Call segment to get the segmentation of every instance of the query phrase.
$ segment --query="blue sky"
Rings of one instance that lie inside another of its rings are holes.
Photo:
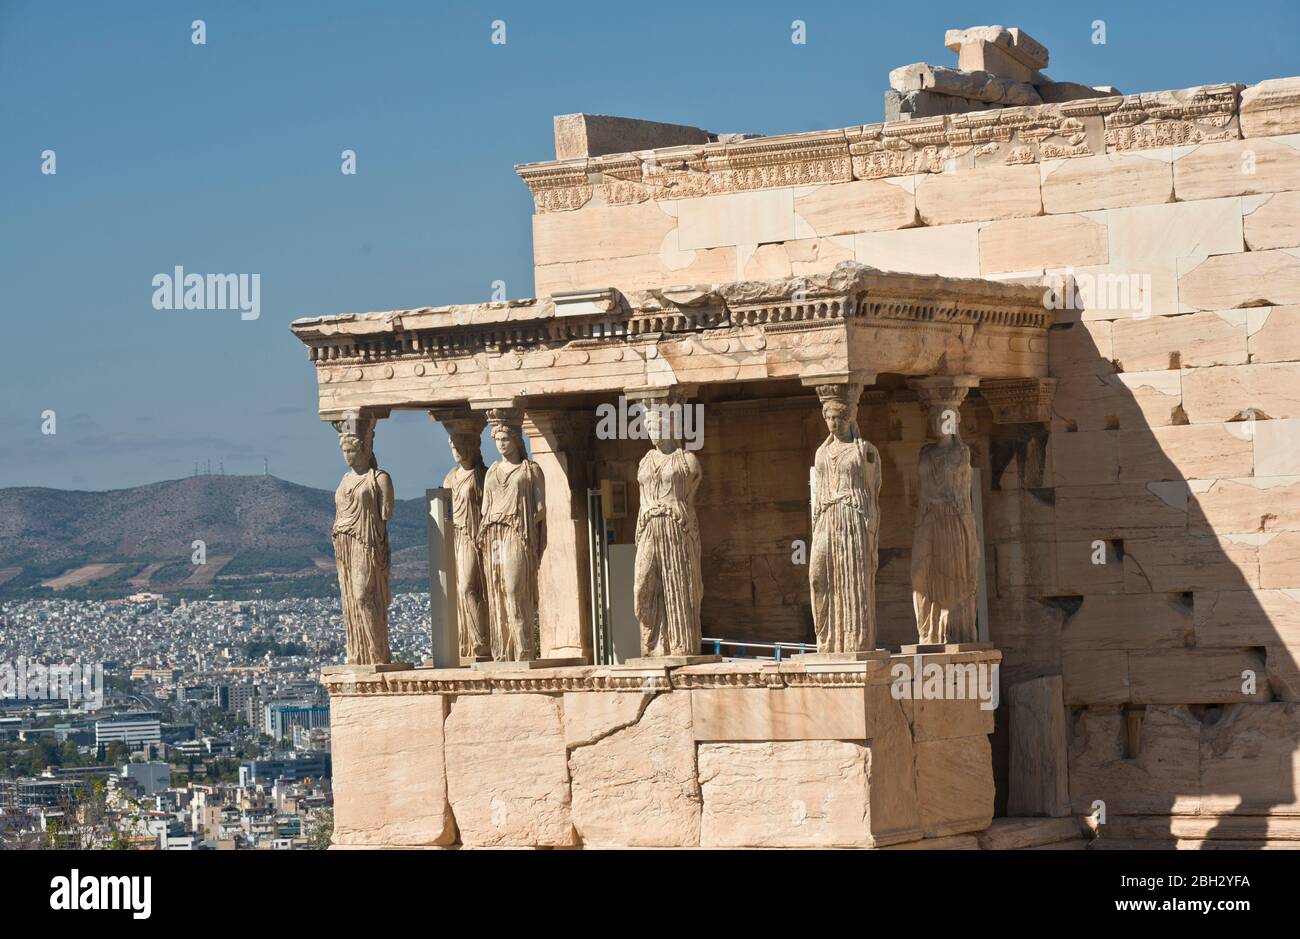
[[[1300,73],[1300,4],[1289,2],[1183,3],[702,2],[566,3],[12,2],[0,3],[0,266],[6,351],[0,397],[0,484],[103,490],[189,475],[197,460],[236,473],[261,472],[265,456],[274,475],[332,489],[343,469],[333,431],[316,418],[313,370],[286,326],[297,316],[487,300],[497,279],[515,296],[532,295],[530,198],[512,165],[552,156],[551,115],[583,111],[687,123],[722,132],[789,133],[880,120],[888,70],[914,61],[953,64],[942,43],[944,29],[995,23],[1022,27],[1050,48],[1052,77],[1138,92],[1224,81],[1250,82]],[[243,322],[238,312],[153,310],[151,278],[178,265],[197,272],[255,272],[261,275],[261,318]],[[376,449],[404,498],[439,482],[449,465],[444,437],[421,412],[396,416],[380,426]],[[357,175],[339,172],[343,149],[357,151]],[[807,23],[807,45],[789,42],[794,19]],[[39,172],[46,148],[57,152],[57,175]],[[506,45],[489,42],[495,19],[506,21]],[[191,43],[193,19],[206,22],[207,44]],[[40,433],[45,410],[57,413],[57,434]],[[1096,19],[1106,21],[1106,45],[1090,41]]]

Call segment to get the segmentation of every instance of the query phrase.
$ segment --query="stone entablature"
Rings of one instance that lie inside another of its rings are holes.
[[[986,690],[996,688],[1000,652],[984,651],[903,655],[850,663],[731,662],[670,668],[585,667],[489,672],[467,669],[329,668],[322,677],[330,692],[334,734],[336,847],[818,847],[953,846],[939,839],[985,831],[992,820],[994,795],[989,742],[994,712],[972,692],[967,698],[909,698],[893,686],[902,666],[924,679],[932,665],[969,681],[983,669]]]
[[[633,692],[686,690],[702,688],[863,687],[890,683],[890,662],[881,658],[857,662],[810,664],[756,660],[724,662],[677,667],[655,666],[577,666],[537,669],[479,671],[473,668],[443,669],[426,667],[375,669],[362,666],[333,666],[322,670],[321,682],[332,696],[424,694],[560,693],[567,692]],[[967,665],[991,665],[1001,661],[1001,653],[995,650],[921,653],[921,661]],[[916,656],[895,654],[893,660],[911,663]]]
[[[1257,135],[1252,110],[1295,111],[1300,92],[1294,84],[1272,90],[1268,96],[1242,95],[1245,85],[1224,83],[1182,89],[970,112],[804,133],[517,165],[516,170],[532,192],[538,213],[578,210],[588,204],[621,205],[739,192],[946,172],[973,167],[1026,164],[1139,150],[1192,145]],[[1267,123],[1269,134],[1280,132]]]
[[[432,407],[474,399],[564,393],[620,393],[632,386],[749,381],[851,371],[872,381],[876,375],[975,374],[989,379],[1038,378],[1046,376],[1047,332],[1055,314],[1044,305],[1044,288],[1010,283],[886,272],[849,262],[829,273],[800,278],[638,291],[596,290],[530,300],[300,319],[291,326],[316,364],[322,417],[357,409]]]

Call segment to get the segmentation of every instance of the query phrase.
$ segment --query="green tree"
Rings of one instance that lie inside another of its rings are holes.
[[[77,747],[71,740],[66,740],[63,745],[61,755],[61,765],[69,767],[73,767],[82,765],[82,759]]]
[[[311,849],[324,850],[330,847],[334,826],[334,814],[332,808],[322,808],[312,813],[307,820],[304,831],[306,846]]]

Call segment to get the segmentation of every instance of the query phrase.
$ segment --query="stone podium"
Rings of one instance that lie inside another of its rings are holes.
[[[913,655],[815,666],[794,663],[726,662],[671,668],[571,667],[513,672],[422,668],[324,677],[331,696],[335,785],[335,848],[824,847],[956,846],[961,837],[987,828],[994,813],[989,739],[994,714],[977,700],[914,700],[896,697],[895,669],[915,663]],[[999,652],[924,655],[927,665],[992,668],[1001,660]]]

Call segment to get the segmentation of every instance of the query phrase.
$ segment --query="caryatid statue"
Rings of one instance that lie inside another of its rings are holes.
[[[860,435],[855,416],[863,385],[856,383],[837,383],[816,386],[829,434],[816,453],[812,495],[813,536],[810,557],[811,598],[819,653],[852,653],[876,651],[875,582],[878,559],[879,521],[879,494],[882,478],[880,452]]]
[[[456,463],[444,479],[444,487],[450,491],[454,540],[457,621],[459,636],[459,654],[462,659],[476,660],[492,656],[484,574],[479,545],[486,468],[482,459],[480,443],[481,418],[449,417],[443,419],[449,438],[452,455]]]
[[[918,502],[911,559],[911,578],[919,641],[923,644],[977,642],[977,607],[978,573],[981,555],[971,495],[972,475],[969,450],[959,436],[959,407],[975,378],[923,378],[912,382],[928,412],[928,421],[936,440],[922,447],[918,465]]]
[[[487,411],[493,439],[502,457],[488,468],[484,479],[479,548],[485,578],[492,656],[496,661],[524,661],[534,659],[534,630],[538,605],[538,570],[544,542],[545,493],[542,469],[526,457],[520,416],[510,409],[494,409]]]
[[[340,446],[350,470],[343,477],[335,493],[336,515],[332,530],[346,637],[346,662],[351,665],[389,664],[391,660],[388,627],[390,551],[386,524],[393,514],[394,490],[390,476],[378,468],[373,450],[374,418],[349,417],[332,423],[340,435]]]
[[[649,657],[700,655],[701,639],[700,613],[703,590],[699,527],[694,501],[702,476],[698,457],[682,447],[680,410],[665,402],[643,401],[643,425],[653,446],[641,460],[638,468],[639,508],[635,532],[634,611],[640,627],[642,655]]]

